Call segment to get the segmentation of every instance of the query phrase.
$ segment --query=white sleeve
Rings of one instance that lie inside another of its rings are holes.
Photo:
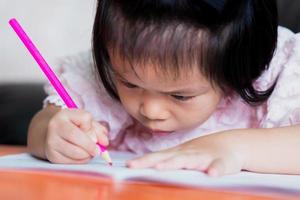
[[[287,61],[284,64],[278,78],[277,84],[272,94],[267,102],[266,110],[266,114],[264,118],[261,122],[261,127],[265,127],[268,128],[286,126],[300,124],[300,34],[295,34],[288,42],[286,46],[282,50],[288,57]]]
[[[132,124],[132,120],[119,102],[111,98],[96,75],[94,68],[91,52],[89,52],[72,57],[68,57],[59,62],[59,64],[56,70],[56,74],[78,107],[91,113],[96,121],[103,121],[109,124],[110,134],[110,139],[115,139],[118,134],[128,126]],[[49,83],[45,85],[45,90],[48,95],[44,101],[44,106],[50,103],[65,108],[65,105],[52,86]]]

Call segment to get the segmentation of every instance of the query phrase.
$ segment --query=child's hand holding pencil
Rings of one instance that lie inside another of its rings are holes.
[[[31,40],[27,35],[16,19],[10,19],[9,23],[24,44],[25,46],[36,61],[58,94],[70,110],[59,110],[49,121],[46,137],[45,148],[45,155],[48,160],[55,163],[85,163],[100,152],[103,158],[111,165],[113,165],[105,146],[108,145],[107,133],[107,129],[102,125],[93,120],[92,116],[87,112],[79,109],[60,81],[38,50]]]
[[[46,156],[48,160],[54,163],[77,164],[81,163],[85,163],[100,153],[100,150],[96,143],[99,143],[105,146],[108,146],[107,128],[98,122],[95,121],[90,113],[86,111],[79,109],[64,109],[57,112],[50,120],[48,124],[48,129],[46,137],[45,152]]]

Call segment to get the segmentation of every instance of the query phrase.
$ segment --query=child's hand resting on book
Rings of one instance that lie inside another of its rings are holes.
[[[237,148],[240,145],[235,145],[236,140],[231,140],[230,134],[226,134],[226,132],[223,133],[213,134],[195,139],[178,146],[165,150],[153,153],[148,154],[134,160],[128,161],[127,166],[131,168],[153,168],[161,170],[187,169],[203,171],[204,172],[211,176],[219,176],[227,174],[237,173],[242,169],[244,161],[243,158]]]
[[[89,112],[78,109],[72,110],[65,109],[58,112],[51,118],[48,124],[47,135],[46,133],[45,152],[46,158],[50,161],[54,163],[65,163],[70,164],[85,163],[98,154],[99,154],[99,149],[96,144],[97,142],[105,146],[108,146],[107,128],[98,122],[94,121],[93,117]]]

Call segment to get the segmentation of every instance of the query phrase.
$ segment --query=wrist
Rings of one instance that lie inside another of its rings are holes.
[[[240,165],[242,169],[247,170],[247,167],[250,159],[251,153],[251,148],[250,139],[248,136],[252,133],[248,133],[253,131],[254,130],[242,129],[234,129],[236,130],[232,130],[226,131],[221,133],[222,137],[222,141],[227,147],[230,151],[232,155],[237,161]]]

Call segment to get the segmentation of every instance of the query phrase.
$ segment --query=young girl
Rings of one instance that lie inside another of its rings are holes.
[[[150,153],[137,159],[128,161],[127,165],[132,168],[187,169],[204,171],[212,176],[217,176],[246,170],[258,172],[300,174],[300,158],[294,156],[296,152],[300,152],[300,119],[300,35],[296,35],[284,28],[277,29],[277,9],[275,0],[179,0],[99,0],[94,25],[92,53],[83,54],[66,60],[59,66],[58,73],[62,82],[81,109],[66,109],[60,98],[49,85],[45,88],[49,95],[44,102],[45,107],[34,117],[29,128],[28,145],[32,154],[55,163],[85,163],[98,154],[97,141],[111,149],[131,151],[137,153]]]

